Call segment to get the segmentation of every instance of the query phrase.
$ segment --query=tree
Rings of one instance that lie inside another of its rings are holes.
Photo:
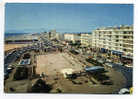
[[[45,83],[46,82],[41,79],[38,79],[34,85],[32,86],[31,91],[32,92],[38,93],[42,93],[42,92],[46,93],[50,92],[50,91],[52,88],[52,86]]]

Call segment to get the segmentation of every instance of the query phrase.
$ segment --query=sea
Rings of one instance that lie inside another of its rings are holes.
[[[16,36],[27,34],[29,33],[5,33],[4,37],[5,35],[5,37]]]

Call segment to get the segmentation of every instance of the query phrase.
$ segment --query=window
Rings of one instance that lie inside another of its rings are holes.
[[[129,38],[126,36],[122,37],[125,38]]]
[[[122,50],[126,51],[128,50],[124,49]]]

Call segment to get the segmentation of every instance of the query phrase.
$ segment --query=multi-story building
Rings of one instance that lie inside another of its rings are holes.
[[[64,34],[60,33],[56,33],[56,39],[59,40],[63,41],[64,39]]]
[[[82,33],[80,38],[81,42],[81,46],[84,47],[86,47],[91,46],[92,41],[91,43],[92,38],[90,33]]]
[[[124,54],[124,55],[132,57],[133,55],[133,26],[122,26],[118,27],[113,27],[101,28],[97,29],[92,32],[92,47],[103,49],[105,49],[112,52],[113,53],[117,53]]]
[[[80,41],[80,34],[72,33],[65,33],[64,36],[64,40],[71,41],[74,43],[77,41]]]
[[[53,39],[56,38],[56,30],[51,30],[49,33],[49,38]]]
[[[68,41],[73,41],[74,39],[74,35],[70,33],[65,33],[64,35],[64,39]]]

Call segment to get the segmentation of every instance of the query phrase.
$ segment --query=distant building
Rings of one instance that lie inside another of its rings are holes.
[[[49,38],[52,39],[56,38],[56,30],[50,30],[49,34]]]
[[[90,33],[82,33],[80,38],[81,42],[81,46],[84,47],[86,47],[91,46],[92,41],[91,43],[92,37]]]
[[[64,34],[60,33],[56,33],[56,39],[59,40],[63,41],[64,39]]]
[[[80,34],[72,33],[68,33],[64,34],[64,40],[68,41],[72,41],[74,43],[78,41],[80,41]]]
[[[64,34],[64,39],[68,41],[74,41],[74,34],[68,33],[69,34]]]
[[[109,27],[101,28],[97,29],[92,32],[92,47],[95,48],[99,48],[103,50],[110,51],[111,53],[122,54],[126,56],[133,57],[133,26],[120,26],[118,27]]]
[[[45,32],[41,33],[44,34],[42,36],[46,38],[49,38],[49,32]]]

